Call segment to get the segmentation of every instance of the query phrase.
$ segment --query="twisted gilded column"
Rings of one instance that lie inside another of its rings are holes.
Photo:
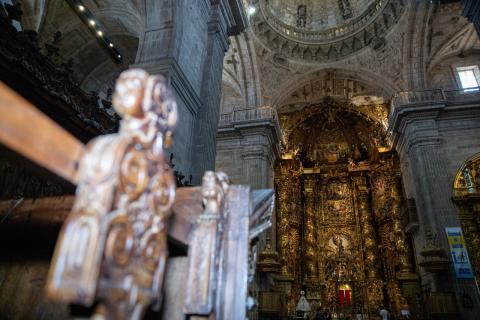
[[[281,263],[281,267],[280,274],[283,276],[291,276],[291,273],[289,269],[288,259],[289,255],[289,233],[290,229],[289,222],[289,214],[290,216],[289,207],[288,190],[289,180],[290,180],[288,176],[283,176],[276,178],[277,198],[278,198],[277,207],[277,249],[280,255]]]
[[[304,278],[305,282],[310,283],[318,282],[318,274],[317,261],[318,253],[316,249],[317,245],[315,229],[315,179],[312,177],[307,177],[304,181],[304,247],[304,253],[305,267]]]
[[[384,270],[387,283],[387,291],[394,311],[398,312],[402,309],[409,308],[404,293],[400,288],[401,281],[417,281],[409,257],[409,249],[405,235],[402,229],[401,218],[401,210],[402,198],[399,177],[399,172],[393,170],[391,171],[379,171],[371,174],[373,189],[372,195],[375,218],[378,224],[380,241],[382,246],[382,255],[384,258]]]
[[[301,166],[294,160],[284,160],[278,160],[276,170],[275,181],[277,197],[277,250],[280,255],[280,260],[281,264],[280,273],[276,281],[278,288],[284,292],[287,303],[287,313],[294,313],[295,306],[300,288],[299,284],[301,283],[300,274],[300,241],[301,209],[301,193],[300,178]]]
[[[293,260],[295,259],[294,254],[297,250],[299,245],[299,236],[297,228],[299,224],[300,183],[299,178],[298,164],[292,160],[279,160],[276,170],[275,180],[277,199],[277,249],[280,255],[282,263],[281,271],[281,275],[286,276],[291,276],[295,273],[292,267]]]
[[[369,192],[366,183],[365,176],[360,176],[354,177],[357,193],[357,204],[359,220],[361,228],[362,243],[364,252],[364,258],[365,274],[366,278],[365,283],[365,290],[367,306],[370,312],[374,312],[383,301],[383,282],[381,279],[379,270],[380,264],[375,236],[375,232],[373,224],[372,214],[369,202]]]

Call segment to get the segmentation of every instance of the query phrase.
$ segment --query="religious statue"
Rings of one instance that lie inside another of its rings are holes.
[[[306,5],[299,5],[297,9],[297,27],[301,28],[305,28],[306,24],[307,14],[307,9]]]
[[[339,8],[343,18],[346,20],[352,18],[353,14],[350,2],[350,0],[339,0]]]
[[[311,310],[311,309],[310,305],[305,296],[305,292],[303,290],[299,292],[301,296],[298,303],[297,304],[296,309],[297,313],[303,314],[302,315],[302,316],[306,317]]]

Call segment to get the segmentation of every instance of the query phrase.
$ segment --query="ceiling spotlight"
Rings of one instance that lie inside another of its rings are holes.
[[[98,37],[99,36],[103,36],[103,32],[100,30],[98,31],[97,32]]]
[[[121,55],[116,56],[120,59],[121,59]]]
[[[253,5],[249,5],[247,9],[247,13],[249,16],[255,14],[256,10],[256,7]]]
[[[113,43],[109,43],[109,47],[113,48],[114,47]]]
[[[92,26],[95,26],[96,22],[93,20],[89,20],[89,24]]]
[[[79,11],[83,12],[85,9],[86,8],[82,5],[78,5],[78,7]]]

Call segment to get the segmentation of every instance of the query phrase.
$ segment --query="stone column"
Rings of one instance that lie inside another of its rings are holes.
[[[176,168],[186,175],[192,174],[195,183],[200,183],[204,170],[214,168],[215,150],[215,141],[217,126],[224,52],[228,49],[228,36],[241,32],[246,26],[243,4],[237,0],[141,0],[139,4],[142,31],[140,35],[139,46],[134,67],[142,68],[153,74],[162,74],[167,78],[176,96],[179,114],[179,120],[174,145],[170,152],[174,153]]]
[[[475,281],[471,279],[458,279],[454,272],[445,230],[446,227],[457,227],[461,225],[457,209],[452,202],[452,182],[459,165],[479,149],[478,134],[480,130],[479,116],[480,112],[478,100],[472,99],[467,102],[439,90],[434,92],[411,92],[403,95],[404,100],[395,100],[390,116],[389,129],[392,133],[393,148],[397,150],[402,162],[409,165],[402,168],[408,171],[404,175],[412,178],[407,191],[408,198],[415,198],[419,221],[419,230],[414,239],[415,252],[419,261],[422,286],[432,292],[424,305],[427,312],[437,314],[458,312],[457,318],[474,320],[480,311],[478,307],[479,297],[476,293],[472,298],[475,302],[472,308],[463,307],[462,298],[464,292],[477,292]],[[447,262],[437,271],[433,270],[431,261],[426,260],[433,257]],[[433,235],[433,240],[426,244],[426,237],[430,230]]]
[[[216,170],[220,170],[226,172],[229,176],[232,182],[238,184],[248,184],[254,189],[269,188],[273,188],[273,170],[275,161],[279,158],[280,127],[277,118],[276,112],[271,107],[260,107],[262,108],[248,109],[235,111],[229,114],[222,115],[222,119],[227,119],[220,122],[218,133],[217,144]]]
[[[200,97],[202,101],[202,105],[199,111],[194,131],[194,158],[192,171],[194,184],[199,184],[203,175],[206,170],[214,170],[215,166],[216,144],[216,138],[217,134],[222,84],[222,78],[223,62],[225,54],[229,46],[227,31],[227,22],[226,17],[222,17],[222,12],[226,9],[221,1],[212,1],[212,5],[210,11],[210,18],[208,24],[208,34],[206,50],[206,57],[203,67],[203,76]]]

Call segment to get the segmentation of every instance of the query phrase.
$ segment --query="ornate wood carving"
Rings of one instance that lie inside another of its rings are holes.
[[[106,303],[108,317],[118,319],[140,319],[149,304],[160,305],[162,297],[161,291],[167,255],[166,236],[166,220],[170,215],[175,195],[175,181],[163,152],[163,147],[169,145],[177,120],[176,102],[167,87],[165,79],[160,76],[150,76],[142,70],[135,69],[123,72],[117,82],[112,104],[123,118],[119,133],[100,137],[90,142],[80,163],[79,180],[76,197],[72,212],[64,225],[59,237],[47,283],[47,292],[49,297],[56,300],[90,305],[98,298]]]
[[[216,288],[214,279],[217,279],[218,267],[218,254],[216,254],[219,248],[221,233],[221,226],[225,217],[223,208],[225,195],[228,189],[228,178],[223,172],[217,173],[208,170],[203,177],[202,191],[204,210],[198,221],[198,225],[193,233],[191,245],[189,249],[190,260],[189,261],[189,270],[184,310],[186,314],[208,315],[212,312],[214,305]]]

